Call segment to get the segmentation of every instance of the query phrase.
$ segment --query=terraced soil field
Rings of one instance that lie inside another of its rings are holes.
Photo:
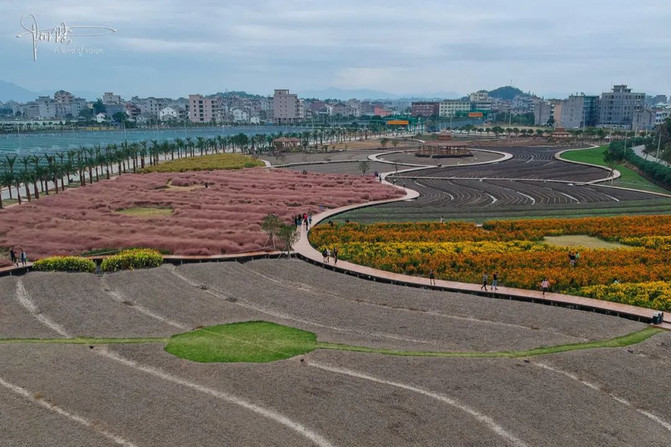
[[[589,349],[521,358],[425,358],[318,349],[310,354],[270,363],[196,363],[175,357],[163,350],[167,337],[196,327],[250,320],[265,320],[315,333],[320,341],[396,350],[470,352],[506,351],[608,339],[643,329],[643,324],[602,315],[560,308],[381,284],[349,277],[295,260],[266,260],[244,263],[205,263],[97,276],[93,274],[30,273],[21,277],[0,277],[0,428],[2,445],[114,445],[139,446],[226,445],[312,445],[327,446],[476,445],[483,446],[668,445],[671,441],[671,405],[665,397],[671,390],[671,334],[663,332],[629,347]],[[66,337],[80,336],[133,338],[135,343],[104,341],[81,344],[55,344]],[[50,343],[7,340],[27,337],[52,339]]]
[[[557,160],[553,155],[562,149],[553,147],[488,148],[508,152],[514,156],[509,160],[478,165],[443,166],[439,168],[420,169],[393,175],[387,179],[420,192],[420,197],[411,202],[401,202],[354,210],[337,216],[334,220],[348,220],[366,222],[416,220],[436,220],[442,217],[453,219],[472,219],[480,221],[494,217],[556,216],[651,213],[671,213],[671,198],[638,191],[610,187],[606,184],[587,184],[610,176],[610,170]]]

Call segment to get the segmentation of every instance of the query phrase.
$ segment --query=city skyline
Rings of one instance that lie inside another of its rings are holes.
[[[337,89],[382,91],[398,96],[433,96],[458,97],[480,89],[490,89],[509,84],[545,97],[563,97],[576,92],[599,94],[612,85],[622,83],[650,94],[671,94],[671,35],[667,27],[671,12],[661,1],[639,1],[634,10],[614,9],[611,2],[597,1],[588,5],[574,1],[544,5],[520,0],[511,2],[504,10],[484,6],[477,10],[459,4],[427,1],[406,5],[377,2],[326,4],[310,2],[229,2],[225,5],[207,1],[178,5],[150,1],[139,4],[125,0],[111,4],[37,0],[23,2],[11,0],[6,3],[0,25],[7,31],[0,41],[0,51],[4,59],[2,79],[34,91],[63,89],[94,92],[114,91],[124,96],[186,97],[193,92],[208,94],[228,90],[240,90],[269,96],[275,88],[287,88],[303,96]],[[43,31],[60,25],[110,27],[117,32],[86,38],[73,31],[68,45],[40,41],[35,62],[30,35],[16,38],[22,32],[21,17],[32,13]]]

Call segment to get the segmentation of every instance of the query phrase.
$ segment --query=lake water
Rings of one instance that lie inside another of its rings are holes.
[[[299,127],[269,126],[238,126],[236,127],[226,127],[155,129],[137,129],[102,131],[85,131],[79,130],[48,133],[4,134],[0,136],[0,155],[7,154],[15,154],[22,155],[52,153],[76,149],[82,146],[88,146],[114,144],[119,144],[125,141],[132,142],[156,140],[160,142],[189,137],[195,142],[197,137],[211,137],[234,135],[241,133],[252,135],[260,134],[298,132],[310,129],[309,128]]]

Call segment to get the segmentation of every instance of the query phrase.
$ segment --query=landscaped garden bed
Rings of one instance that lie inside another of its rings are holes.
[[[275,213],[288,224],[296,214],[316,213],[323,209],[401,196],[402,191],[361,176],[300,174],[292,171],[255,168],[251,169],[127,175],[46,197],[38,201],[0,211],[0,246],[23,247],[31,259],[57,254],[80,254],[93,251],[110,251],[132,247],[146,247],[178,255],[214,255],[238,253],[268,249],[267,236],[260,228],[262,219],[270,213]]]
[[[475,283],[480,282],[484,272],[488,273],[499,272],[499,284],[536,290],[543,278],[549,278],[554,290],[671,311],[671,297],[656,282],[671,279],[671,216],[639,216],[632,217],[565,219],[547,219],[487,222],[481,227],[465,222],[388,224],[319,226],[310,233],[311,242],[317,249],[338,247],[339,258],[389,271],[427,277],[432,269],[440,279]],[[622,244],[613,248],[564,247],[546,243],[544,236],[581,235]],[[577,264],[572,268],[568,255],[568,251],[579,251]],[[608,287],[592,287],[617,283]]]

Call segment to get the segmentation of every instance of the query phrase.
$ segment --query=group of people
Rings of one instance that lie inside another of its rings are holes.
[[[10,259],[12,263],[18,267],[20,262],[22,266],[25,266],[27,261],[27,256],[25,251],[21,248],[19,249],[20,253],[17,258],[17,252],[13,249],[15,248],[11,248],[9,252],[10,254]]]
[[[311,213],[304,213],[301,215],[302,214],[297,214],[294,218],[294,222],[296,227],[305,226],[306,230],[307,229],[312,225],[312,217]]]
[[[333,257],[334,261],[334,265],[337,264],[338,258],[338,248],[334,246],[333,250],[332,250],[328,248],[324,248],[322,252],[323,257],[323,261],[326,263],[330,263],[330,258]]]
[[[498,279],[499,275],[496,271],[492,273],[491,278],[491,290],[498,290]],[[487,287],[489,279],[489,275],[487,272],[483,272],[482,279],[482,283],[481,290],[487,291]]]

